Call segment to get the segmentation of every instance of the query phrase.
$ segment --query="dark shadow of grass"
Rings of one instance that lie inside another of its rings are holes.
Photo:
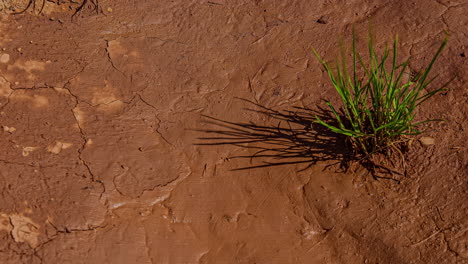
[[[352,162],[357,163],[366,169],[374,179],[388,179],[400,183],[400,181],[392,177],[386,177],[381,175],[402,175],[400,173],[381,165],[377,164],[370,159],[357,155],[348,144],[345,136],[331,131],[327,128],[315,122],[317,116],[329,124],[336,125],[336,119],[332,117],[331,111],[320,107],[316,110],[303,107],[295,107],[291,110],[278,111],[245,99],[237,98],[251,106],[243,110],[267,116],[271,121],[271,125],[262,125],[251,122],[233,122],[209,116],[203,115],[203,123],[213,127],[212,129],[195,129],[207,136],[198,137],[199,142],[194,145],[207,146],[232,145],[247,149],[255,150],[254,154],[234,156],[228,158],[249,159],[251,163],[260,162],[255,165],[237,168],[232,170],[243,170],[287,165],[298,164],[305,164],[301,171],[305,170],[320,162],[327,162],[326,168],[337,165],[341,171],[347,172]]]
[[[345,137],[334,133],[314,122],[316,115],[330,122],[334,122],[329,112],[324,109],[315,110],[294,106],[294,110],[278,111],[244,99],[240,99],[252,106],[243,110],[265,115],[271,120],[272,125],[261,125],[251,122],[233,122],[204,115],[204,123],[211,125],[213,129],[196,130],[207,135],[198,138],[201,142],[194,144],[203,146],[224,145],[234,145],[242,148],[255,150],[255,154],[230,157],[243,159],[260,160],[260,164],[234,169],[241,170],[296,164],[305,164],[304,170],[319,162],[330,161],[335,162],[327,166],[339,164],[340,168],[346,170],[351,156],[345,145]]]

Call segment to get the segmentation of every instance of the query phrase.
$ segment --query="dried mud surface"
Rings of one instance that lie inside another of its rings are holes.
[[[415,1],[310,1],[88,1],[84,2],[54,1],[36,2],[20,15],[28,1],[2,1],[0,28],[0,263],[396,263],[468,263],[467,158],[467,3],[461,0]],[[446,122],[430,124],[426,138],[415,140],[406,156],[407,166],[405,175],[392,175],[395,180],[373,179],[365,169],[357,166],[345,172],[338,166],[344,146],[339,140],[325,139],[309,157],[300,151],[284,165],[242,170],[232,170],[257,165],[272,158],[236,159],[232,157],[253,155],[257,149],[229,145],[197,146],[207,134],[196,130],[220,129],[201,116],[205,115],[231,122],[247,122],[268,128],[277,128],[278,118],[245,109],[253,105],[236,98],[243,98],[277,111],[295,111],[294,106],[315,109],[323,104],[322,99],[339,100],[311,52],[313,46],[329,60],[337,55],[339,36],[350,37],[353,25],[363,51],[369,19],[373,22],[378,48],[398,34],[401,41],[401,57],[413,56],[411,67],[415,72],[428,62],[446,32],[450,35],[449,46],[435,66],[441,82],[457,75],[450,90],[431,99],[420,109],[419,118],[444,118]]]

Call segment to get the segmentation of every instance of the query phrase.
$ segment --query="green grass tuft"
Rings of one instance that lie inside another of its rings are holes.
[[[427,93],[425,88],[432,83],[437,76],[429,79],[429,74],[435,62],[447,44],[447,37],[443,40],[439,48],[426,68],[408,81],[404,81],[405,75],[409,76],[408,72],[408,60],[397,64],[397,53],[398,37],[394,41],[392,50],[385,48],[382,56],[378,57],[374,48],[372,37],[370,35],[368,43],[369,61],[366,65],[361,56],[356,50],[356,39],[353,33],[352,52],[352,71],[350,75],[344,51],[340,62],[334,70],[327,64],[314,49],[315,55],[325,69],[334,87],[340,96],[343,104],[340,112],[329,101],[325,102],[330,108],[336,121],[336,126],[325,122],[316,116],[316,122],[326,127],[332,131],[348,137],[354,150],[361,154],[368,155],[378,152],[383,152],[399,145],[399,143],[406,142],[408,135],[415,135],[423,133],[416,128],[419,124],[436,120],[427,120],[420,122],[414,122],[417,107],[426,100],[438,93],[445,90],[450,81],[438,88]],[[358,71],[362,71],[364,76],[357,77]]]

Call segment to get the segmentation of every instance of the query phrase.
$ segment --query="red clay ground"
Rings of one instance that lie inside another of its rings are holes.
[[[0,263],[366,263],[468,263],[467,177],[467,81],[468,5],[464,0],[368,1],[123,1],[87,1],[80,10],[81,2],[46,1],[43,11],[39,0],[22,14],[11,14],[22,10],[28,1],[3,1],[1,6],[0,77]],[[395,180],[373,179],[365,169],[356,166],[344,173],[337,164],[341,147],[339,142],[321,145],[311,159],[317,161],[304,171],[307,163],[243,170],[231,170],[262,163],[262,158],[233,160],[232,156],[252,155],[256,150],[232,145],[206,146],[194,145],[207,135],[192,129],[212,129],[216,126],[205,123],[202,114],[233,122],[251,122],[268,127],[277,127],[278,119],[244,109],[249,105],[235,97],[243,98],[278,111],[294,110],[293,106],[318,109],[324,98],[337,99],[331,86],[311,51],[312,46],[328,59],[336,57],[339,36],[349,37],[354,25],[363,51],[369,19],[373,22],[378,48],[390,42],[396,33],[400,37],[402,58],[413,56],[412,70],[417,71],[431,58],[446,31],[450,34],[449,46],[435,66],[441,82],[457,75],[449,91],[430,99],[420,111],[419,118],[445,118],[446,122],[431,124],[425,140],[415,140],[407,154],[407,175],[391,175]]]

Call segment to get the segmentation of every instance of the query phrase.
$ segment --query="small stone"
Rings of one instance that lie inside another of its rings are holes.
[[[110,7],[108,7],[107,10],[108,12],[112,12],[114,10]]]
[[[37,149],[39,148],[37,147],[23,147],[22,155],[25,157],[29,155],[30,153],[31,152],[36,150]]]
[[[17,130],[16,129],[16,128],[13,127],[3,126],[3,130],[6,132],[12,133]]]
[[[435,142],[434,138],[428,137],[421,137],[419,140],[421,143],[422,144],[426,146],[433,145],[435,144]]]
[[[342,209],[345,209],[349,207],[349,201],[348,201],[344,199],[341,200],[337,202],[337,206]]]
[[[58,154],[64,149],[66,149],[72,146],[72,144],[70,143],[66,143],[58,141],[56,141],[55,145],[51,145],[47,147],[47,151],[52,153],[54,154]]]
[[[5,53],[1,55],[0,58],[0,62],[3,63],[8,63],[10,59],[10,55],[6,53]]]
[[[18,53],[19,52],[23,51],[22,50],[21,46],[20,48],[17,48]]]
[[[139,214],[139,215],[143,217],[148,216],[151,214],[151,210],[142,210],[144,211],[140,211]]]
[[[329,21],[328,17],[324,16],[323,16],[316,20],[317,23],[322,24],[328,24],[328,19]]]

